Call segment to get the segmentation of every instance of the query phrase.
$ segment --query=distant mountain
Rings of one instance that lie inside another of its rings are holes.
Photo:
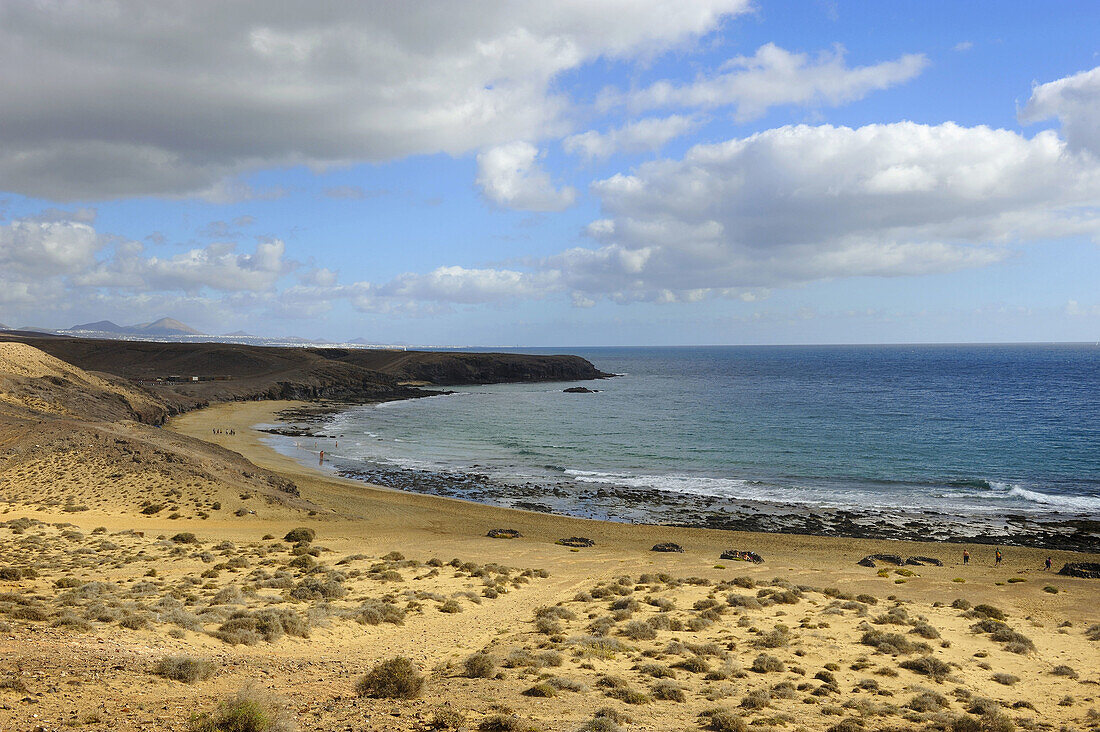
[[[75,325],[68,329],[70,331],[87,331],[103,333],[117,333],[121,334],[131,332],[130,328],[122,326],[108,320],[103,320],[95,322]]]
[[[177,320],[165,317],[152,322],[125,326],[121,326],[109,320],[105,320],[71,326],[66,332],[75,332],[79,331],[121,335],[168,336],[202,335],[201,332]]]
[[[10,327],[2,323],[0,323],[0,330],[13,330]]]
[[[199,331],[175,319],[165,317],[150,323],[132,326],[129,327],[144,335],[202,335],[201,331]]]
[[[223,334],[225,338],[226,337],[246,337],[253,338],[257,336],[244,331],[239,331]]]
[[[29,325],[18,328],[19,331],[32,332],[36,333],[53,334],[58,332],[54,329],[44,327],[30,326]]]

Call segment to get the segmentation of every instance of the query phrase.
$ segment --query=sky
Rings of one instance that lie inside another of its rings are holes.
[[[204,2],[0,0],[0,324],[56,328],[105,319],[128,325],[172,316],[204,332],[416,345],[537,346],[1100,341],[1100,4],[1093,2],[771,2],[764,0],[493,2]]]

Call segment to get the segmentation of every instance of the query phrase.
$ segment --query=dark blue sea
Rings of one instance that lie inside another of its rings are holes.
[[[480,475],[499,485],[559,486],[552,510],[605,517],[606,511],[589,511],[583,501],[597,487],[659,491],[665,504],[705,497],[710,506],[751,502],[816,509],[874,510],[883,514],[933,511],[959,517],[1023,514],[1054,518],[1100,519],[1100,347],[1089,345],[976,345],[522,349],[527,352],[580,354],[617,378],[581,384],[599,390],[598,394],[565,394],[563,383],[460,387],[451,395],[352,408],[335,415],[320,431],[334,442],[322,445],[339,466]],[[644,508],[633,507],[631,520],[646,519]],[[317,449],[317,443],[299,443],[299,453]]]

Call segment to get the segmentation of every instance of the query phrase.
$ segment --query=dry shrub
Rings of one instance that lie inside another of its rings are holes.
[[[297,729],[293,722],[286,714],[281,704],[267,694],[250,686],[242,689],[231,699],[221,703],[214,714],[203,714],[192,718],[188,728],[190,732],[292,732]]]
[[[1077,672],[1071,667],[1067,665],[1057,665],[1050,671],[1054,675],[1067,677],[1073,679],[1077,679],[1079,676]]]
[[[666,666],[654,663],[640,665],[636,670],[641,674],[650,676],[654,678],[675,678],[675,672]]]
[[[465,713],[448,705],[445,705],[436,709],[428,723],[429,729],[438,729],[456,730],[465,727],[466,719]]]
[[[683,689],[679,684],[674,681],[668,680],[660,680],[652,687],[652,694],[655,699],[679,702],[685,701],[686,697]]]
[[[923,638],[930,639],[936,639],[940,638],[940,634],[936,628],[925,622],[917,622],[913,627],[910,633],[918,635]]]
[[[284,541],[291,543],[312,542],[316,536],[315,530],[307,527],[298,527],[288,532],[284,537]]]
[[[273,642],[285,635],[309,638],[309,622],[292,610],[283,608],[270,608],[254,612],[240,611],[233,613],[212,635],[232,645],[254,645],[261,640]]]
[[[360,607],[353,611],[351,617],[361,624],[378,625],[384,622],[396,625],[403,625],[406,611],[392,604],[382,602],[375,599],[367,599]]]
[[[975,616],[989,618],[996,620],[1004,621],[1007,616],[1005,612],[995,606],[987,604],[980,604],[973,607],[971,611]]]
[[[489,678],[493,677],[496,666],[495,661],[491,655],[483,652],[479,652],[473,654],[465,659],[464,663],[465,675],[470,678]]]
[[[557,690],[552,686],[545,682],[539,682],[520,693],[525,696],[540,698],[547,698],[557,696]]]
[[[910,709],[919,712],[938,712],[945,708],[950,704],[947,698],[933,691],[923,691],[912,698],[905,706]]]
[[[928,676],[938,682],[942,682],[951,671],[951,667],[946,663],[932,656],[925,656],[905,661],[900,664],[901,667],[919,674]]]
[[[331,574],[324,577],[310,576],[303,579],[289,593],[291,598],[301,600],[339,599],[346,595],[347,591],[342,582],[342,576]]]
[[[619,632],[630,639],[638,641],[643,640],[654,640],[657,636],[656,630],[652,626],[645,622],[637,621],[633,621],[626,624]]]
[[[520,732],[530,728],[526,725],[516,716],[498,713],[486,717],[479,724],[477,729],[481,732]]]
[[[163,658],[154,666],[153,673],[164,678],[189,684],[209,678],[215,671],[215,666],[206,660],[184,655],[174,655]]]
[[[748,728],[746,723],[741,717],[730,710],[725,708],[718,708],[705,711],[700,715],[707,728],[716,732],[746,732]]]
[[[765,654],[760,654],[754,659],[751,670],[758,673],[781,672],[784,670],[784,664],[776,657]]]
[[[422,689],[425,680],[409,659],[404,657],[397,657],[378,663],[356,683],[356,691],[359,696],[378,698],[396,698],[409,699],[417,697]]]
[[[906,636],[896,633],[889,633],[877,630],[871,630],[864,633],[860,641],[864,645],[870,646],[883,653],[894,654],[908,654],[920,651],[930,651],[928,644],[910,641]]]

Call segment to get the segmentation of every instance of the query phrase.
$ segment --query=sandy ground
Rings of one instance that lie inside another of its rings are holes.
[[[248,682],[273,694],[299,729],[416,729],[667,730],[721,728],[705,713],[720,708],[755,728],[859,730],[916,729],[986,729],[1095,729],[1100,723],[1100,639],[1099,582],[1043,573],[1043,561],[1100,561],[1098,556],[1007,547],[1003,567],[992,567],[992,547],[972,547],[972,564],[961,566],[962,546],[742,533],[603,523],[516,511],[388,490],[328,476],[269,450],[250,426],[269,422],[294,403],[246,402],[219,405],[175,418],[167,429],[217,444],[293,481],[302,493],[300,505],[262,501],[220,478],[202,490],[204,506],[218,496],[234,509],[147,516],[108,497],[75,513],[26,499],[40,478],[29,468],[6,480],[0,537],[0,730],[63,728],[185,730],[193,713],[210,710]],[[427,678],[422,695],[409,701],[357,696],[354,683],[379,660],[407,656]],[[216,674],[192,684],[153,674],[158,661],[179,653],[212,662]],[[945,566],[860,567],[856,560],[873,552],[939,557]],[[488,678],[471,677],[463,663],[474,652],[488,653],[494,667]],[[753,550],[765,557],[763,565],[718,560],[725,549]],[[946,663],[931,676],[902,665],[927,656]],[[295,526],[312,528],[317,538],[295,545],[282,537]],[[596,545],[575,550],[554,543],[567,536],[589,537]],[[517,529],[523,537],[506,540],[485,537],[494,528]],[[657,542],[677,542],[684,553],[650,552]],[[264,638],[272,613],[284,613],[277,631]],[[380,608],[400,617],[375,623]],[[90,459],[87,471],[112,469]],[[142,482],[128,473],[128,492]],[[1004,627],[988,620],[999,609]]]

